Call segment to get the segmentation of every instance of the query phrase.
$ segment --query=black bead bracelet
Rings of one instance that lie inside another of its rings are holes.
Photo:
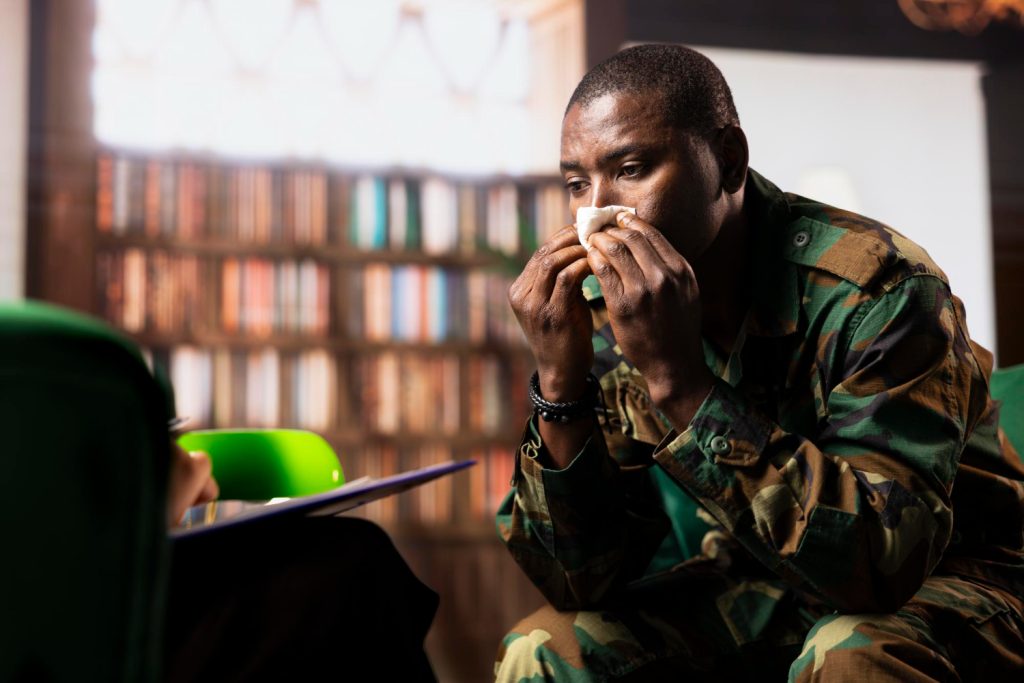
[[[528,395],[536,413],[544,420],[548,422],[556,422],[564,424],[593,413],[598,403],[600,388],[597,378],[592,374],[588,374],[586,381],[587,385],[584,395],[578,400],[566,402],[552,402],[545,399],[541,396],[539,381],[539,374],[536,370],[531,377]]]

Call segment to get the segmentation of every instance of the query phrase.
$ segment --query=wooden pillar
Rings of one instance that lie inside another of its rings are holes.
[[[986,103],[991,202],[998,362],[1001,367],[1024,363],[1024,250],[1024,128],[1020,125],[1024,109],[1024,62],[1006,64],[992,63],[982,82]]]
[[[627,39],[628,28],[626,0],[585,0],[584,9],[585,64],[587,70],[615,54]]]
[[[33,0],[30,4],[30,52],[26,288],[26,295],[92,313],[96,308],[94,277],[95,145],[92,128],[91,74],[92,68],[91,39],[95,16],[94,2],[55,0]]]

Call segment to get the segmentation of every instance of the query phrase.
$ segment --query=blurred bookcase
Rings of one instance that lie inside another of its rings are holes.
[[[311,165],[233,163],[220,159],[178,155],[146,155],[101,148],[96,161],[95,274],[97,312],[134,338],[172,378],[179,413],[190,417],[193,428],[286,426],[314,430],[334,444],[348,477],[380,476],[449,459],[474,458],[479,464],[465,474],[368,507],[364,514],[402,533],[444,526],[446,533],[493,534],[493,512],[510,484],[513,456],[527,413],[525,385],[533,362],[505,298],[509,284],[549,228],[562,225],[569,214],[564,190],[556,177],[469,179],[426,173],[370,173]]]
[[[428,643],[435,668],[444,680],[474,680],[481,674],[504,632],[541,600],[498,541],[493,514],[510,487],[514,458],[527,414],[526,384],[534,363],[507,302],[507,288],[547,231],[562,226],[569,215],[562,181],[554,177],[459,178],[427,172],[368,172],[308,164],[256,164],[177,154],[145,154],[100,148],[95,155],[94,311],[137,341],[174,382],[178,414],[190,416],[192,428],[285,426],[317,431],[335,447],[348,478],[385,475],[450,459],[475,459],[478,465],[464,472],[369,505],[356,512],[385,527],[422,579],[440,593],[443,599]]]

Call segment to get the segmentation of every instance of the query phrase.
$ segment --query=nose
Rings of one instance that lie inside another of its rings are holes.
[[[602,207],[617,204],[617,194],[613,188],[613,183],[604,179],[596,179],[592,181],[589,206]]]

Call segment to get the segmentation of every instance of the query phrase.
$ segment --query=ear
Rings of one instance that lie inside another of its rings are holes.
[[[748,169],[749,153],[745,134],[739,126],[729,124],[720,129],[716,138],[715,151],[718,158],[721,174],[722,189],[731,194],[738,192],[744,185]]]

